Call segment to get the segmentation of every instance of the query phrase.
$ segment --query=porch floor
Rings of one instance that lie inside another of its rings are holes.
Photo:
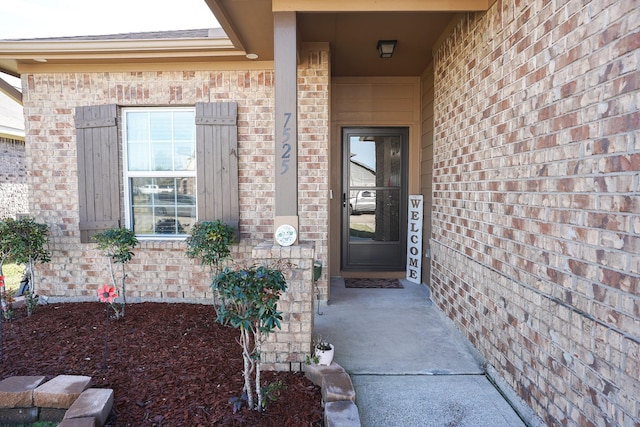
[[[335,346],[335,361],[350,374],[356,393],[356,401],[362,426],[482,426],[503,427],[525,426],[518,414],[485,375],[479,355],[440,310],[430,301],[428,288],[401,279],[404,289],[359,289],[345,288],[343,278],[334,278],[331,282],[331,299],[328,305],[323,302],[316,308],[314,334],[319,334]]]

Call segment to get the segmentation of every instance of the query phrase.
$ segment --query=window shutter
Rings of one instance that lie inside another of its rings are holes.
[[[97,233],[120,225],[121,210],[120,205],[120,180],[118,162],[118,134],[116,117],[117,111],[116,105],[76,107],[76,131],[78,172],[79,214],[81,238],[81,243],[90,243],[93,235]]]
[[[196,103],[196,117],[197,187],[198,219],[204,221],[221,220],[234,227],[237,233],[239,218],[238,156],[237,119],[237,102],[219,102],[217,103]]]

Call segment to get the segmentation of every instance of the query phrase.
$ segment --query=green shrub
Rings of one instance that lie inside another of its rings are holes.
[[[185,243],[187,247],[186,252],[186,256],[193,259],[199,258],[202,265],[209,267],[211,284],[215,278],[219,271],[221,262],[230,258],[231,245],[235,242],[235,236],[234,229],[230,226],[219,220],[198,222],[193,225],[190,236],[186,239]],[[213,295],[214,303],[214,307],[217,311],[216,293],[214,289]]]
[[[198,222],[192,227],[190,235],[185,242],[187,248],[186,255],[190,258],[199,258],[202,265],[206,265],[211,268],[212,276],[217,274],[220,262],[230,257],[230,248],[235,239],[234,229],[220,220]]]
[[[34,294],[36,290],[34,276],[34,262],[45,263],[50,262],[50,253],[46,247],[48,243],[48,234],[49,230],[47,225],[38,223],[32,218],[27,217],[17,220],[10,218],[6,218],[0,222],[0,276],[4,273],[4,262],[23,264],[28,264],[30,273],[30,288]]]

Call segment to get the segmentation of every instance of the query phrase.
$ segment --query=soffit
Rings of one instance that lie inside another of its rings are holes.
[[[346,13],[299,13],[298,18],[298,30],[302,42],[329,42],[331,47],[332,76],[419,76],[432,60],[432,48],[455,14],[444,12],[348,12]],[[392,58],[380,58],[377,49],[377,40],[397,40],[397,45]]]
[[[416,76],[422,73],[432,57],[432,48],[457,13],[464,11],[485,11],[494,0],[397,0],[391,1],[369,0],[205,0],[232,41],[247,52],[257,54],[261,60],[273,60],[273,12],[297,12],[298,43],[313,42],[329,42],[332,54],[332,76]],[[391,39],[399,41],[392,59],[380,59],[376,50],[377,40]]]

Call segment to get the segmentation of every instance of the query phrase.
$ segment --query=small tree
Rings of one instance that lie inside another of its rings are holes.
[[[34,219],[29,217],[16,220],[9,218],[5,219],[2,223],[2,244],[7,246],[6,250],[1,251],[4,255],[0,268],[0,274],[2,274],[1,265],[7,259],[18,264],[26,264],[29,270],[31,291],[35,294],[35,285],[34,262],[46,263],[50,261],[50,253],[46,248],[48,241],[48,226],[44,224],[36,223]]]
[[[222,304],[218,311],[217,320],[223,324],[232,326],[240,331],[239,342],[242,348],[244,367],[243,373],[244,379],[243,393],[246,397],[249,408],[260,411],[264,408],[263,391],[260,378],[261,372],[261,365],[260,356],[262,349],[262,344],[270,332],[281,327],[282,313],[277,310],[277,303],[281,295],[287,288],[286,281],[282,272],[279,268],[273,268],[262,266],[253,266],[248,268],[232,270],[228,268],[219,273],[212,284],[212,288],[219,293]],[[255,403],[251,374],[255,371],[255,395],[258,395]]]
[[[13,221],[13,219],[10,218],[0,221],[0,299],[0,303],[2,306],[3,313],[7,304],[2,296],[4,292],[4,279],[3,266],[10,256],[14,238],[13,227],[10,226],[9,221]]]
[[[50,253],[45,247],[48,241],[48,226],[38,223],[32,218],[25,218],[18,220],[11,218],[6,218],[0,222],[0,308],[4,314],[0,318],[0,359],[2,355],[2,318],[8,308],[5,297],[3,266],[6,260],[20,264],[27,264],[28,268],[30,290],[27,290],[27,307],[29,316],[37,304],[37,297],[35,293],[35,283],[34,262],[50,262]]]
[[[210,271],[211,283],[219,272],[221,262],[229,258],[231,247],[235,240],[234,229],[220,220],[208,221],[198,222],[193,225],[190,236],[186,239],[185,243],[187,246],[186,256],[190,258],[199,258],[202,265],[208,266]],[[214,304],[215,302],[215,291],[214,293]],[[217,311],[217,304],[215,304],[216,309]]]
[[[132,249],[136,247],[138,242],[133,231],[127,228],[116,227],[94,235],[93,237],[98,244],[98,249],[102,250],[109,260],[109,270],[114,288],[118,290],[118,282],[117,282],[113,264],[118,263],[122,265],[121,272],[121,281],[120,285],[122,300],[121,304],[112,303],[111,306],[115,313],[116,319],[120,318],[125,316],[126,298],[126,280],[127,276],[125,267],[131,260],[134,255]]]
[[[12,235],[10,231],[10,227],[8,225],[8,220],[0,221],[0,309],[1,313],[0,318],[0,362],[3,358],[3,318],[8,308],[5,298],[5,287],[3,269],[3,265],[10,255]]]
[[[26,292],[28,312],[29,316],[37,303],[35,273],[34,265],[36,262],[45,263],[50,261],[50,253],[46,247],[48,242],[48,234],[49,230],[47,225],[35,222],[33,218],[28,217],[17,220],[11,218],[7,218],[0,223],[0,245],[3,247],[0,250],[0,276],[3,276],[2,271],[2,266],[6,260],[20,264],[26,264],[29,281],[29,288]]]

